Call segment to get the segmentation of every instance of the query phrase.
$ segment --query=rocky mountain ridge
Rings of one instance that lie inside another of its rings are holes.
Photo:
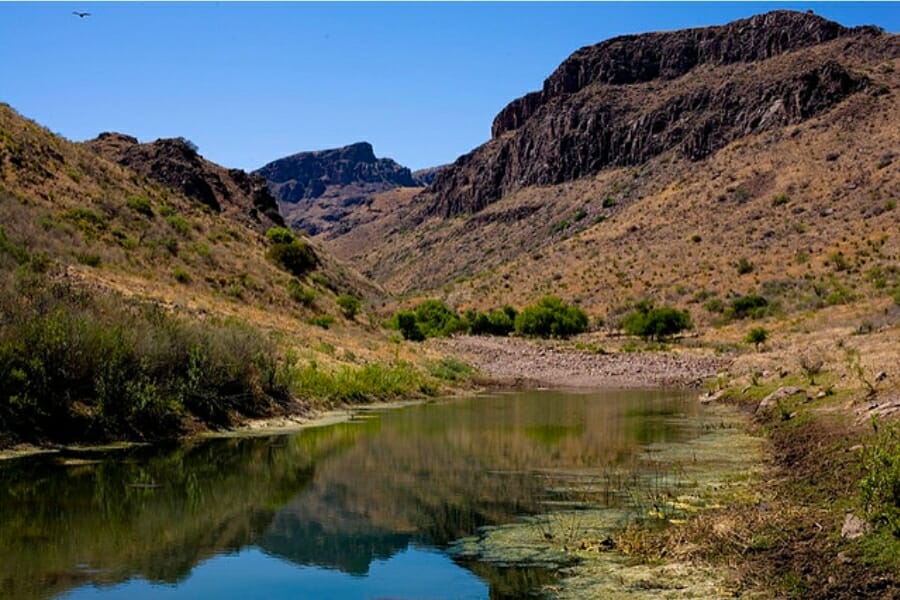
[[[282,213],[291,226],[313,235],[348,226],[345,220],[358,206],[370,204],[373,195],[400,187],[421,187],[422,183],[414,177],[409,169],[388,158],[376,158],[372,145],[367,142],[359,142],[341,148],[297,153],[268,163],[254,172],[267,180],[270,189],[277,199]]]
[[[159,139],[150,143],[140,143],[135,137],[113,132],[103,132],[96,138],[84,143],[87,147],[109,160],[147,177],[167,187],[174,189],[212,209],[262,230],[274,225],[284,225],[275,199],[269,191],[263,178],[239,169],[228,169],[203,158],[192,144],[183,138]]]
[[[447,216],[476,212],[506,195],[528,186],[557,184],[593,175],[605,167],[637,165],[674,148],[691,160],[700,160],[737,138],[768,129],[798,123],[827,110],[870,84],[867,76],[848,67],[841,55],[844,45],[850,53],[866,52],[886,58],[898,55],[898,39],[874,27],[848,28],[809,13],[776,11],[721,26],[619,37],[576,51],[547,78],[542,89],[509,103],[494,119],[491,140],[442,170],[422,197],[423,213]]]

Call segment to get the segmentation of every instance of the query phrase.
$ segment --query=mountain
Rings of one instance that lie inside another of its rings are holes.
[[[249,174],[239,169],[228,169],[204,159],[193,145],[183,138],[161,139],[141,145],[136,138],[123,134],[106,132],[85,143],[91,149],[113,162],[120,164],[165,186],[174,189],[216,211],[263,230],[275,225],[284,225],[275,199],[268,190],[265,180],[261,176]]]
[[[576,51],[546,80],[543,90],[515,101],[497,115],[492,139],[439,172],[432,186],[339,237],[322,241],[326,247],[396,293],[438,294],[461,307],[518,306],[550,292],[575,300],[595,314],[612,314],[646,297],[689,308],[700,322],[718,319],[715,309],[739,294],[762,293],[788,311],[884,295],[897,279],[893,262],[899,254],[900,176],[895,168],[900,140],[898,61],[900,38],[871,27],[846,28],[811,14],[778,11],[718,27],[620,37]],[[742,259],[752,266],[742,274],[735,265]]]
[[[420,169],[412,172],[412,176],[417,183],[423,186],[429,186],[433,184],[438,174],[448,166],[447,164]]]
[[[341,148],[299,153],[270,162],[255,172],[265,178],[287,222],[293,227],[314,235],[335,229],[346,230],[349,225],[343,221],[359,207],[370,203],[372,195],[399,187],[420,187],[409,169],[388,158],[376,158],[372,145],[366,142],[360,142]]]
[[[508,194],[527,186],[558,184],[594,174],[605,167],[638,165],[673,148],[689,160],[698,160],[742,136],[803,121],[830,108],[870,84],[864,72],[851,72],[838,49],[843,44],[831,45],[832,52],[821,52],[824,43],[834,40],[871,45],[874,52],[888,36],[874,27],[846,28],[812,14],[777,11],[721,26],[614,38],[576,51],[546,79],[542,89],[511,102],[494,118],[491,141],[463,157],[441,173],[434,183],[432,211],[446,216],[477,211]],[[890,57],[889,47],[881,47],[884,58]]]

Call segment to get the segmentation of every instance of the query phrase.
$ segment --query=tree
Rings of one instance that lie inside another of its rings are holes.
[[[413,341],[423,341],[425,337],[419,327],[414,313],[409,311],[399,311],[396,316],[398,327],[405,340]]]
[[[754,344],[757,353],[761,344],[768,340],[769,336],[769,332],[763,327],[755,327],[749,331],[744,341],[749,344]]]

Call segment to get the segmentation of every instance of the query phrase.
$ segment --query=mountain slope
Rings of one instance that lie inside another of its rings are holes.
[[[575,91],[549,97],[520,124],[498,115],[497,137],[441,172],[434,185],[395,210],[326,244],[393,291],[431,290],[462,306],[520,305],[549,292],[579,301],[594,314],[611,314],[645,296],[689,307],[702,322],[718,317],[697,307],[714,296],[727,304],[727,298],[766,289],[788,309],[846,300],[854,293],[884,295],[896,279],[899,183],[895,154],[900,146],[897,61],[900,56],[900,37],[869,28],[847,29],[803,13],[773,13],[719,28],[620,38],[577,52],[547,81],[555,81],[597,51],[609,60],[607,67],[573,72],[616,73],[618,54],[644,56],[660,40],[701,40],[712,48],[748,48],[741,60],[712,59],[683,73],[629,84],[593,82]],[[742,257],[752,265],[752,272],[739,276],[736,265]],[[773,57],[760,57],[771,46]]]

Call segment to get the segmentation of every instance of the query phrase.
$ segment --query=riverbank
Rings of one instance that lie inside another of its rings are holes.
[[[578,346],[553,340],[538,340],[510,337],[457,336],[447,339],[433,339],[426,342],[442,352],[458,356],[476,368],[492,382],[524,388],[546,387],[572,389],[626,389],[684,387],[698,387],[705,381],[728,369],[733,359],[728,357],[682,351],[664,352],[620,352],[608,353],[593,345]]]

